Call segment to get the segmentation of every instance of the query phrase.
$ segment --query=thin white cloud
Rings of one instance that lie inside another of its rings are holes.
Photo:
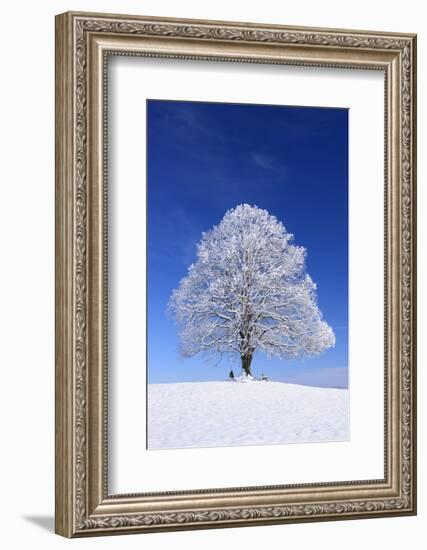
[[[252,152],[252,157],[255,164],[265,169],[269,169],[271,170],[276,168],[274,158],[269,155],[263,154],[265,153],[254,152],[253,154]]]

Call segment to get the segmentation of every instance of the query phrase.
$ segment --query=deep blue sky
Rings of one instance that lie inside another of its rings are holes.
[[[191,263],[195,261],[196,246],[203,232],[218,224],[227,210],[243,203],[260,206],[276,216],[294,236],[294,242],[307,248],[307,271],[317,284],[319,306],[327,322],[334,328],[337,346],[318,357],[286,361],[270,359],[260,353],[255,355],[252,366],[254,374],[266,373],[271,379],[293,381],[308,384],[346,386],[348,325],[348,110],[342,109],[149,100],[147,104],[148,256],[148,369],[149,383],[225,379],[230,369],[230,363],[224,360],[217,366],[198,357],[184,359],[179,356],[177,328],[166,312],[168,299]],[[241,372],[237,362],[233,371]]]

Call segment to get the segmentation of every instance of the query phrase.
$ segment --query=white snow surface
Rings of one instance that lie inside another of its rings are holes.
[[[148,449],[161,449],[300,443],[342,441],[349,441],[349,395],[348,389],[319,388],[279,382],[254,381],[247,383],[237,383],[233,381],[213,381],[157,384],[148,384]]]

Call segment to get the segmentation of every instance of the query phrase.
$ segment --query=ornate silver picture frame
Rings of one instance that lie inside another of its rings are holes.
[[[416,514],[416,75],[416,36],[411,34],[323,29],[229,22],[185,20],[132,16],[67,12],[56,17],[56,510],[56,533],[70,537],[259,525],[283,523],[408,515]],[[113,56],[138,56],[142,58],[199,60],[202,64],[223,61],[239,64],[297,65],[303,67],[361,69],[384,73],[384,224],[385,242],[384,283],[385,356],[384,375],[384,477],[380,479],[220,488],[191,490],[120,494],[110,494],[108,484],[107,268],[107,139],[108,59]]]

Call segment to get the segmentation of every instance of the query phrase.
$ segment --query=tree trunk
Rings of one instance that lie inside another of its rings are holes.
[[[242,368],[242,370],[247,376],[252,375],[251,372],[252,353],[248,353],[246,354],[241,356]]]

